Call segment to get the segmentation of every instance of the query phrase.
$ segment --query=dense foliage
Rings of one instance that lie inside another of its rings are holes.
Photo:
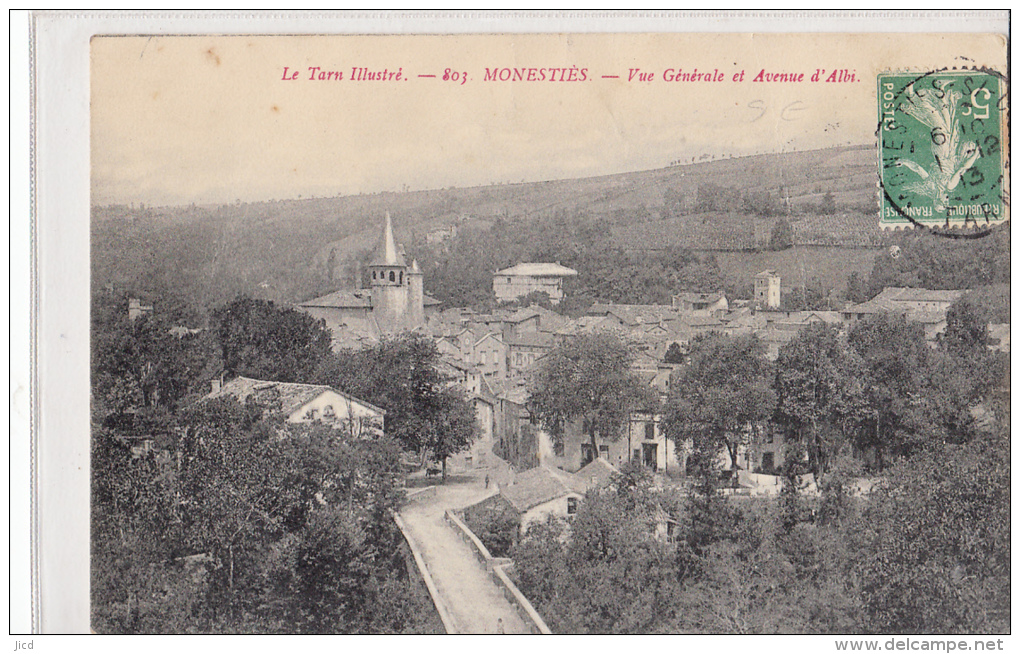
[[[890,286],[936,289],[975,289],[997,284],[1010,284],[1010,233],[1008,223],[995,228],[988,235],[973,239],[948,237],[925,230],[908,230],[899,238],[895,252],[880,254],[875,260],[874,267],[867,281],[867,295],[872,297]]]
[[[124,444],[120,430],[95,427],[93,437],[92,593],[93,627],[101,633],[301,633],[420,632],[435,628],[428,599],[407,575],[402,539],[389,514],[402,502],[398,448],[389,440],[364,441],[326,427],[293,426],[263,415],[264,407],[223,400],[199,405],[170,418],[173,438],[157,452],[137,456]]]
[[[775,404],[775,392],[772,386],[772,369],[765,357],[763,344],[754,336],[729,337],[712,333],[692,340],[689,364],[680,369],[670,384],[670,394],[662,427],[667,437],[679,443],[692,436],[694,449],[716,452],[725,447],[733,466],[737,467],[738,448],[750,437],[752,426],[769,419]]]
[[[152,311],[129,319],[127,298],[100,294],[93,301],[92,414],[92,621],[97,632],[123,633],[418,633],[442,630],[425,588],[407,573],[409,553],[391,515],[404,500],[400,452],[425,447],[435,457],[443,458],[472,442],[475,418],[470,404],[436,373],[434,347],[417,337],[392,340],[356,356],[337,357],[330,351],[328,332],[305,315],[244,297],[214,312],[214,329],[184,328],[188,316],[156,298]],[[369,439],[321,424],[299,425],[284,422],[277,398],[242,404],[231,398],[201,399],[229,361],[229,372],[277,381],[320,382],[372,392],[372,399],[392,411],[386,421],[394,436]]]
[[[277,307],[273,302],[244,297],[240,297],[212,313],[225,371],[228,377],[240,376],[286,382],[301,382],[317,377],[320,367],[331,358],[331,336],[324,323],[294,309]]]
[[[557,262],[578,271],[577,277],[568,279],[565,285],[566,298],[557,310],[573,314],[581,313],[597,301],[640,304],[669,304],[676,290],[706,292],[722,290],[725,281],[712,255],[700,255],[678,248],[671,248],[651,253],[626,253],[613,241],[612,223],[604,217],[563,211],[551,217],[513,221],[498,219],[486,230],[462,229],[455,238],[436,245],[419,244],[410,251],[418,260],[425,274],[426,290],[446,305],[491,308],[494,304],[491,273],[521,262]]]
[[[333,368],[324,374],[323,381],[386,409],[386,432],[407,451],[418,453],[422,465],[429,457],[443,465],[444,480],[446,473],[446,459],[451,455],[468,448],[476,437],[475,412],[463,391],[450,385],[437,369],[439,352],[433,340],[418,333],[409,333],[398,337],[387,338],[374,347],[361,350],[340,352],[333,362]]]
[[[729,499],[694,488],[691,493],[624,484],[588,494],[570,524],[570,538],[563,541],[563,527],[554,519],[531,527],[512,553],[518,584],[556,633],[1008,633],[1010,566],[1008,428],[985,434],[968,445],[940,447],[897,465],[869,497],[852,494],[842,469],[831,474],[818,499],[785,492],[780,499]]]
[[[571,336],[542,358],[534,375],[529,381],[527,406],[532,415],[548,428],[554,438],[561,439],[569,422],[580,421],[582,431],[588,436],[593,456],[598,456],[598,440],[615,442],[621,437],[631,411],[653,405],[656,399],[630,368],[632,355],[627,345],[617,336],[604,332]]]

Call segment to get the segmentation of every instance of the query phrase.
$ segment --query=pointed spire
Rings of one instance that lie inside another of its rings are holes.
[[[393,235],[390,213],[387,211],[381,243],[370,265],[378,266],[382,265],[389,266],[406,266],[406,262],[401,251],[397,247]]]

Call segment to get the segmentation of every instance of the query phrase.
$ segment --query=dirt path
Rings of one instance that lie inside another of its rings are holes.
[[[458,633],[475,634],[497,633],[498,621],[502,620],[504,632],[509,634],[530,633],[528,627],[457,531],[444,520],[445,509],[466,507],[492,493],[484,487],[484,481],[467,475],[437,487],[435,497],[409,503],[400,511],[403,521],[419,549],[440,594],[450,612]]]

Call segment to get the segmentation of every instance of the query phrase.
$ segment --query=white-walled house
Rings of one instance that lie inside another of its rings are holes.
[[[563,297],[562,285],[565,278],[577,276],[577,271],[555,263],[520,263],[512,267],[495,272],[493,279],[493,290],[498,302],[510,302],[534,292],[545,292],[553,304],[557,304]]]
[[[479,515],[503,511],[508,511],[516,515],[519,521],[520,534],[524,534],[531,525],[545,520],[549,515],[566,519],[575,514],[586,490],[585,485],[569,473],[545,466],[540,466],[515,475],[508,484],[501,485],[498,492],[464,509],[465,515]]]
[[[342,429],[357,437],[374,437],[384,434],[385,410],[374,405],[324,385],[318,385],[258,380],[245,377],[238,377],[219,386],[214,382],[213,391],[203,398],[207,400],[230,397],[243,404],[252,398],[285,417],[286,422],[307,424],[321,423],[337,429]]]
[[[630,460],[639,462],[653,471],[675,471],[682,474],[686,472],[686,464],[689,453],[689,447],[680,447],[679,457],[673,442],[666,438],[661,428],[662,415],[634,412],[629,418],[626,437],[627,448],[630,453]]]

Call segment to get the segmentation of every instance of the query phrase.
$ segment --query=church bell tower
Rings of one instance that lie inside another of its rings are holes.
[[[372,313],[382,333],[397,333],[405,327],[405,316],[407,312],[409,280],[406,262],[402,251],[395,245],[390,216],[387,212],[381,242],[369,265],[371,281]]]

